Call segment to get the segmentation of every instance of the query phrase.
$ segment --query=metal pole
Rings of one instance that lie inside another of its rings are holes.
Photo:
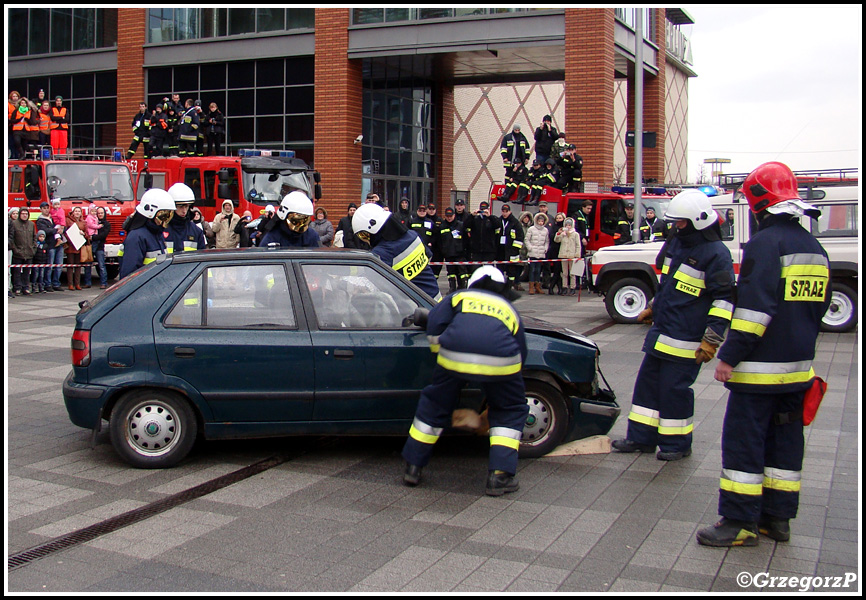
[[[642,8],[635,8],[635,15],[635,158],[634,181],[634,218],[632,240],[636,242],[640,240],[641,193],[642,189],[643,113],[643,45]]]

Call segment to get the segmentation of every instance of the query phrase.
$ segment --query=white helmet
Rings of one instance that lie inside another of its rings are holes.
[[[195,197],[193,191],[190,187],[183,183],[178,182],[174,184],[168,189],[168,193],[172,196],[176,204],[193,204],[195,201]]]
[[[387,221],[390,215],[384,208],[373,202],[371,203],[366,203],[357,208],[352,218],[352,227],[355,234],[364,233],[368,235],[373,235],[379,232]]]
[[[467,287],[471,288],[475,284],[480,283],[485,278],[489,278],[493,281],[500,284],[504,284],[506,280],[504,274],[497,268],[491,265],[484,265],[476,270],[472,275],[467,283]]]
[[[664,219],[668,221],[675,221],[683,219],[690,221],[697,230],[703,230],[709,227],[718,220],[718,216],[712,206],[710,199],[701,191],[694,189],[689,189],[681,192],[672,199],[665,212]]]
[[[283,198],[276,214],[279,219],[286,220],[289,229],[298,233],[303,233],[308,228],[313,211],[313,206],[311,201],[302,191],[292,191]]]
[[[164,210],[173,211],[176,207],[175,201],[169,193],[164,190],[154,188],[149,190],[144,193],[136,209],[137,212],[149,219],[154,218],[158,212]]]

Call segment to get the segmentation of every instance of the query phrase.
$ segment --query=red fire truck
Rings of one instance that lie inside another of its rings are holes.
[[[36,158],[8,161],[8,207],[28,207],[34,221],[39,215],[39,206],[44,201],[59,199],[67,216],[75,206],[80,206],[85,215],[101,206],[105,209],[111,230],[105,244],[106,265],[110,279],[119,271],[118,251],[122,242],[122,225],[125,219],[135,208],[135,197],[130,168],[121,158],[123,152],[118,149],[109,155],[101,155],[79,152],[73,152],[62,155],[54,155],[50,146],[40,148]]]
[[[145,191],[152,188],[167,189],[177,182],[185,183],[192,189],[196,200],[194,206],[199,207],[205,220],[212,221],[226,199],[231,200],[240,214],[249,209],[255,219],[261,215],[268,204],[277,206],[284,195],[292,190],[301,190],[311,198],[321,199],[320,176],[292,151],[240,150],[238,156],[179,157],[143,159],[133,159],[128,163],[134,172],[136,196],[139,200]]]
[[[590,225],[590,234],[586,250],[594,251],[614,244],[614,235],[620,215],[624,214],[626,200],[634,200],[633,188],[614,186],[610,192],[589,193],[585,192],[566,192],[546,185],[540,199],[548,203],[548,213],[552,218],[557,212],[561,212],[572,218],[579,210],[586,199],[593,201],[593,208],[588,218]],[[636,220],[644,217],[646,208],[651,207],[655,210],[657,216],[661,218],[672,197],[680,190],[666,187],[644,187],[641,196],[641,215],[635,215]],[[504,184],[493,185],[490,195],[491,214],[498,215],[503,202],[497,200],[504,192]],[[538,207],[524,204],[517,204],[508,200],[512,205],[512,214],[518,215],[523,209],[534,213]]]

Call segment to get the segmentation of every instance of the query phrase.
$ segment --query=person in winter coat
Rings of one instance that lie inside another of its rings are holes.
[[[542,260],[545,259],[549,244],[549,233],[547,227],[547,216],[543,213],[537,213],[534,218],[534,225],[527,230],[524,241],[524,246],[528,248],[527,253],[528,257],[531,261],[529,267],[529,294],[543,294],[540,281],[542,262],[533,262],[532,259]]]
[[[234,203],[230,200],[225,200],[222,205],[222,211],[216,215],[212,225],[212,230],[215,235],[215,245],[216,249],[236,248],[240,242],[240,238],[239,234],[235,233],[235,228],[240,220],[240,216],[234,213]]]
[[[9,241],[12,254],[12,264],[21,265],[31,265],[36,249],[36,236],[34,226],[29,220],[29,210],[25,207],[19,210],[18,218],[10,223]],[[12,267],[13,290],[16,295],[30,295],[30,284],[31,266]]]
[[[552,150],[553,144],[558,138],[559,134],[555,127],[552,126],[552,117],[549,115],[545,115],[541,126],[536,128],[534,136],[535,144],[536,159],[542,164],[549,158]]]
[[[45,285],[44,279],[47,269],[44,265],[46,264],[48,259],[47,245],[48,233],[42,229],[37,232],[36,247],[34,254],[32,271],[31,276],[33,293],[43,293],[47,291]]]
[[[550,241],[546,257],[548,260],[552,260],[550,264],[551,277],[548,289],[548,294],[553,295],[555,287],[558,287],[559,296],[563,294],[562,270],[562,262],[558,260],[561,243],[556,240],[556,235],[563,227],[566,216],[565,213],[560,212],[555,215],[554,221],[549,228],[549,237]]]
[[[318,207],[315,214],[316,218],[309,226],[318,233],[321,245],[327,247],[331,247],[335,234],[333,225],[327,218],[327,212],[323,207]]]
[[[239,235],[239,248],[247,248],[252,247],[251,235],[251,229],[249,225],[252,220],[252,213],[249,211],[245,211],[233,231]]]
[[[68,290],[79,290],[83,289],[81,283],[81,262],[80,255],[82,246],[77,250],[71,242],[67,246],[66,252],[67,274]],[[88,244],[91,239],[87,232],[87,227],[86,222],[80,207],[76,206],[67,218],[66,226],[67,230],[71,227],[77,227]]]
[[[343,232],[342,241],[343,247],[348,248],[360,248],[363,243],[362,241],[355,237],[352,227],[352,222],[353,216],[358,206],[353,202],[348,204],[347,211],[347,215],[341,218],[338,224],[337,232]]]
[[[395,215],[402,225],[408,228],[410,227],[413,216],[410,209],[410,202],[407,197],[403,197],[400,201],[398,210],[396,211]]]
[[[208,156],[221,155],[221,144],[225,134],[225,118],[222,112],[218,108],[216,102],[211,102],[209,106],[209,111],[205,117],[205,121],[208,125],[207,136],[208,147],[207,152]]]
[[[204,219],[200,210],[194,207],[191,211],[192,215],[191,219],[194,224],[202,230],[205,237],[207,248],[215,248],[215,235],[212,230],[211,225]]]
[[[561,292],[561,295],[570,295],[572,296],[576,294],[577,282],[579,276],[576,272],[576,264],[581,255],[581,244],[580,237],[574,227],[574,220],[571,218],[566,218],[562,229],[555,234],[555,241],[560,244],[559,254],[559,258],[564,259],[570,259],[562,262],[562,268],[566,286],[567,292]]]
[[[94,258],[96,262],[100,281],[100,289],[105,289],[107,286],[107,273],[105,259],[105,241],[111,230],[111,224],[108,220],[105,208],[101,207],[97,207],[95,214],[99,225],[96,232],[92,236],[91,241]]]

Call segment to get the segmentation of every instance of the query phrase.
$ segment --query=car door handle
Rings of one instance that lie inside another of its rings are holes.
[[[351,350],[334,350],[334,358],[343,360],[352,359],[354,356],[354,352]]]
[[[194,348],[175,347],[174,352],[175,356],[179,358],[194,358],[196,353]]]

